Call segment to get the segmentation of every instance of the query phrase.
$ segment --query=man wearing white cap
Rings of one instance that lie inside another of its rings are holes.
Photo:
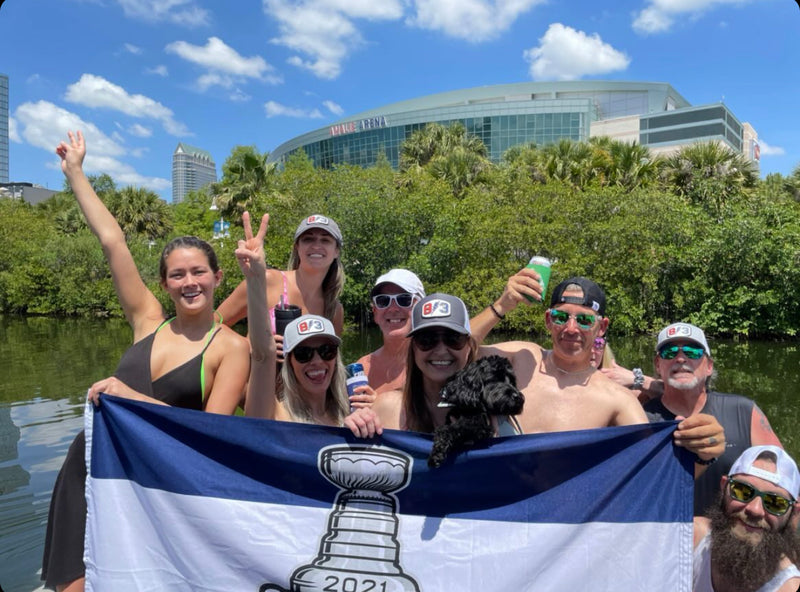
[[[426,296],[423,284],[413,272],[405,269],[393,269],[377,278],[371,293],[373,317],[383,335],[383,346],[357,360],[362,365],[371,387],[378,393],[395,390],[402,390],[405,380],[405,371],[409,340],[407,336],[410,330],[411,312],[414,304]]]
[[[703,515],[712,503],[719,489],[720,478],[726,474],[737,457],[750,446],[766,444],[782,446],[765,415],[752,400],[740,395],[721,393],[709,390],[708,384],[714,370],[714,364],[709,346],[703,331],[694,325],[680,322],[671,324],[660,332],[657,339],[654,366],[663,383],[663,395],[644,404],[644,408],[651,421],[673,420],[678,416],[688,417],[703,413],[715,416],[724,429],[726,444],[725,451],[715,464],[711,465],[695,484],[694,515]]]
[[[710,509],[706,518],[694,518],[693,592],[796,592],[800,586],[800,571],[796,565],[800,556],[800,540],[795,529],[800,510],[796,502],[800,491],[800,475],[796,463],[787,453],[777,446],[767,445],[748,448],[734,462],[728,474],[721,477],[719,503]]]

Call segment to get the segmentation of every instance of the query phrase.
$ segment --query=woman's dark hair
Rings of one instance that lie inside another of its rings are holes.
[[[195,236],[182,236],[171,240],[164,248],[161,255],[159,266],[160,277],[162,282],[166,281],[167,271],[166,260],[170,253],[176,249],[183,248],[194,248],[200,250],[206,255],[209,265],[214,273],[220,270],[216,254],[212,246],[207,242]]]
[[[433,433],[435,429],[433,418],[427,405],[424,389],[422,372],[416,364],[414,356],[414,347],[413,343],[409,343],[406,368],[406,378],[402,398],[402,405],[405,416],[405,426],[400,427],[408,430],[425,433]],[[469,342],[470,351],[466,361],[466,365],[472,362],[477,358],[478,344],[474,338],[470,335]]]

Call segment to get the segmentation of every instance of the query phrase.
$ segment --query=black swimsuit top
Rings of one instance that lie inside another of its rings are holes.
[[[203,363],[205,352],[221,328],[215,324],[210,330],[203,350],[194,357],[153,381],[150,364],[152,347],[156,333],[174,319],[170,319],[161,324],[157,330],[127,349],[121,358],[114,375],[134,390],[173,406],[199,410],[203,410],[204,388],[205,384]]]

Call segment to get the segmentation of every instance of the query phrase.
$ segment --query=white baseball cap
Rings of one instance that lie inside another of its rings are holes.
[[[318,336],[325,336],[331,338],[337,345],[341,343],[341,339],[335,333],[332,323],[326,318],[316,315],[303,315],[292,321],[286,326],[284,334],[283,349],[285,355],[287,355],[297,346],[307,339]]]
[[[800,494],[800,473],[794,460],[780,447],[773,445],[762,445],[751,447],[745,450],[733,464],[728,474],[729,476],[742,475],[749,475],[766,480],[788,491],[793,498],[797,499]],[[772,453],[776,459],[776,471],[772,472],[765,469],[754,466],[754,462],[765,452]]]
[[[660,351],[661,347],[672,342],[684,340],[691,341],[703,347],[707,356],[711,357],[711,352],[703,330],[693,324],[679,322],[671,324],[661,331],[658,335],[656,347],[656,351]]]
[[[420,300],[426,296],[423,284],[416,274],[406,269],[395,268],[382,275],[377,279],[373,288],[370,293],[371,297],[376,295],[381,285],[386,284],[392,284],[396,285]]]

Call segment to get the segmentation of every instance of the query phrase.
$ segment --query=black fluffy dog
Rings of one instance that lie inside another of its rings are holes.
[[[491,416],[512,416],[520,413],[524,403],[524,395],[517,389],[515,374],[509,361],[504,357],[493,355],[478,360],[468,365],[453,376],[443,388],[440,394],[442,399],[440,405],[449,407],[445,425],[435,428],[432,448],[428,461],[429,467],[439,467],[453,450],[465,448],[494,435],[494,428],[491,421]]]

